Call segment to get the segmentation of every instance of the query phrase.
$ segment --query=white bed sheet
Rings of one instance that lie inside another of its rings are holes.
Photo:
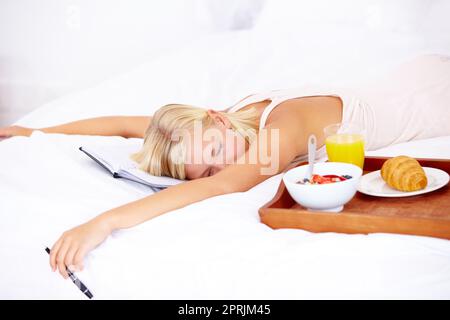
[[[224,298],[450,298],[450,241],[432,238],[386,234],[352,235],[330,233],[316,234],[294,229],[274,230],[260,223],[257,210],[275,194],[282,175],[277,175],[246,192],[215,197],[166,214],[134,228],[116,232],[87,257],[85,270],[78,275],[92,291],[96,298],[178,299]],[[139,146],[140,140],[115,137],[69,136],[36,132],[29,138],[17,137],[0,142],[2,161],[0,172],[1,215],[0,234],[1,238],[0,257],[2,263],[0,277],[0,298],[21,298],[84,299],[73,284],[50,271],[44,247],[52,245],[61,232],[83,222],[108,209],[145,196],[152,192],[146,187],[123,180],[113,178],[76,148],[83,143],[110,145],[128,143]],[[441,147],[450,145],[450,136],[412,142],[372,154],[389,154],[414,150],[409,155],[450,158],[450,151]]]
[[[86,269],[78,275],[98,299],[121,298],[173,299],[228,298],[235,299],[368,298],[450,298],[450,242],[442,239],[387,234],[353,235],[330,233],[316,234],[294,229],[274,230],[260,223],[257,210],[274,196],[282,175],[277,175],[246,192],[218,196],[165,214],[137,227],[116,232],[86,257]],[[0,238],[0,298],[85,299],[73,284],[50,271],[44,246],[51,246],[61,233],[109,209],[150,194],[146,187],[123,180],[115,179],[77,149],[82,144],[111,145],[129,143],[139,146],[140,140],[117,137],[73,136],[35,132],[30,138],[16,137],[0,142]],[[288,76],[281,73],[270,56],[256,55],[255,61],[250,59],[253,48],[247,32],[232,35],[224,34],[170,56],[150,62],[122,76],[96,87],[47,104],[19,120],[16,124],[38,127],[100,115],[123,114],[150,114],[161,104],[175,101],[222,108],[254,90],[279,87],[300,79],[292,69]],[[387,155],[406,154],[417,157],[450,158],[450,136],[395,145],[369,154]],[[259,73],[248,73],[261,63],[265,66]],[[240,50],[231,49],[240,44]]]

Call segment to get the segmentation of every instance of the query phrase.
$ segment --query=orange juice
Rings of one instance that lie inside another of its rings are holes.
[[[360,134],[346,134],[343,133],[339,134],[334,134],[327,137],[325,141],[326,145],[326,149],[329,161],[336,162],[344,162],[354,164],[358,166],[362,169],[364,164],[364,137]]]

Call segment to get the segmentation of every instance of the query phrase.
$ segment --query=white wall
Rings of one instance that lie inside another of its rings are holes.
[[[263,0],[104,0],[0,0],[0,126],[9,124],[45,102],[69,92],[90,86],[161,54],[212,33],[232,29],[249,27],[255,8],[260,8]]]

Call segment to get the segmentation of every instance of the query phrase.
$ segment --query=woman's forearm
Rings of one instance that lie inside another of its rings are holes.
[[[208,198],[230,192],[223,184],[218,184],[216,180],[211,177],[207,177],[199,179],[192,180],[173,186],[146,197],[129,203],[105,212],[94,219],[108,225],[111,230],[113,230],[132,227],[165,213]]]
[[[59,269],[59,271],[66,279],[68,276],[67,268],[73,271],[78,271],[83,269],[83,260],[86,254],[107,238],[113,230],[132,227],[167,212],[213,196],[231,192],[217,181],[213,176],[199,179],[188,181],[178,185],[170,187],[154,194],[108,211],[85,223],[63,233],[51,248],[50,259],[50,264],[53,270]]]
[[[103,117],[99,117],[87,119],[80,120],[59,125],[55,126],[37,129],[36,130],[42,131],[45,133],[58,133],[67,134],[90,135],[113,136],[126,136],[126,125],[128,117],[124,116],[107,116]]]

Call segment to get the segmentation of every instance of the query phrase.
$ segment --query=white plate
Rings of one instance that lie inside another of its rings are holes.
[[[417,191],[409,192],[403,192],[392,188],[388,186],[381,176],[380,170],[366,174],[361,177],[357,188],[359,192],[369,195],[384,197],[404,197],[423,194],[436,190],[446,185],[450,179],[449,175],[444,171],[439,169],[427,167],[423,167],[428,181],[426,188]]]

